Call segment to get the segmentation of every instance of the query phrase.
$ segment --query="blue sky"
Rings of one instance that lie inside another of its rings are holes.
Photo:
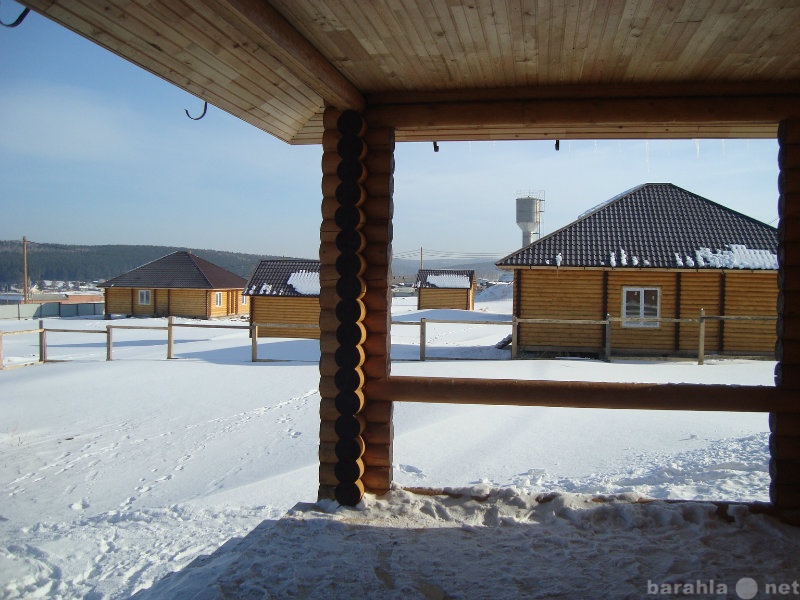
[[[0,121],[0,239],[19,239],[24,235],[37,242],[80,244],[155,244],[316,258],[319,243],[321,147],[288,145],[210,105],[206,118],[195,122],[185,116],[184,109],[197,116],[204,102],[32,12],[17,29],[0,29]],[[669,182],[773,225],[777,218],[777,144],[775,140],[735,140],[601,141],[563,141],[557,153],[552,142],[503,142],[441,143],[437,154],[428,142],[396,145],[394,249],[397,256],[424,248],[445,253],[505,255],[519,248],[521,233],[515,222],[515,199],[520,191],[544,190],[546,198],[542,234],[562,227],[593,206],[643,182]],[[0,18],[8,23],[22,10],[13,2],[0,4]]]

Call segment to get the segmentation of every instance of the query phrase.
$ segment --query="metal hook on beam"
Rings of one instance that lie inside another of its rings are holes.
[[[433,146],[434,152],[439,152],[439,147],[437,141],[433,141]]]
[[[6,23],[0,20],[0,25],[3,25],[4,27],[11,28],[18,27],[16,26],[20,25],[30,11],[30,8],[25,8],[15,21],[11,23]]]
[[[188,109],[185,109],[186,116],[193,120],[199,120],[203,118],[206,114],[208,106],[208,101],[204,102],[204,107],[202,113],[197,117],[193,117],[189,114]]]

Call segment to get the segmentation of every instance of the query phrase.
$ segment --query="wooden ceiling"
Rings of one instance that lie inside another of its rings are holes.
[[[325,105],[368,110],[370,121],[397,127],[397,140],[634,138],[675,137],[774,137],[777,119],[800,110],[800,1],[776,0],[268,0],[23,0],[26,5],[185,90],[289,143],[320,143],[322,131],[321,115]]]

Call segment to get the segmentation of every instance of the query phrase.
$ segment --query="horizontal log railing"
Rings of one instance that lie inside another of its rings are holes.
[[[372,401],[471,404],[648,410],[687,410],[741,412],[785,412],[800,413],[800,407],[795,394],[769,386],[752,386],[701,384],[613,383],[605,382],[532,380],[492,380],[461,378],[438,378],[407,376],[391,376],[387,379],[367,382],[366,391]]]

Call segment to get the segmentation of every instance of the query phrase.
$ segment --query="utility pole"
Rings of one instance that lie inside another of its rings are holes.
[[[25,236],[23,236],[23,299],[23,303],[27,304],[29,301],[29,296],[30,296],[28,279],[27,258],[27,240]]]

